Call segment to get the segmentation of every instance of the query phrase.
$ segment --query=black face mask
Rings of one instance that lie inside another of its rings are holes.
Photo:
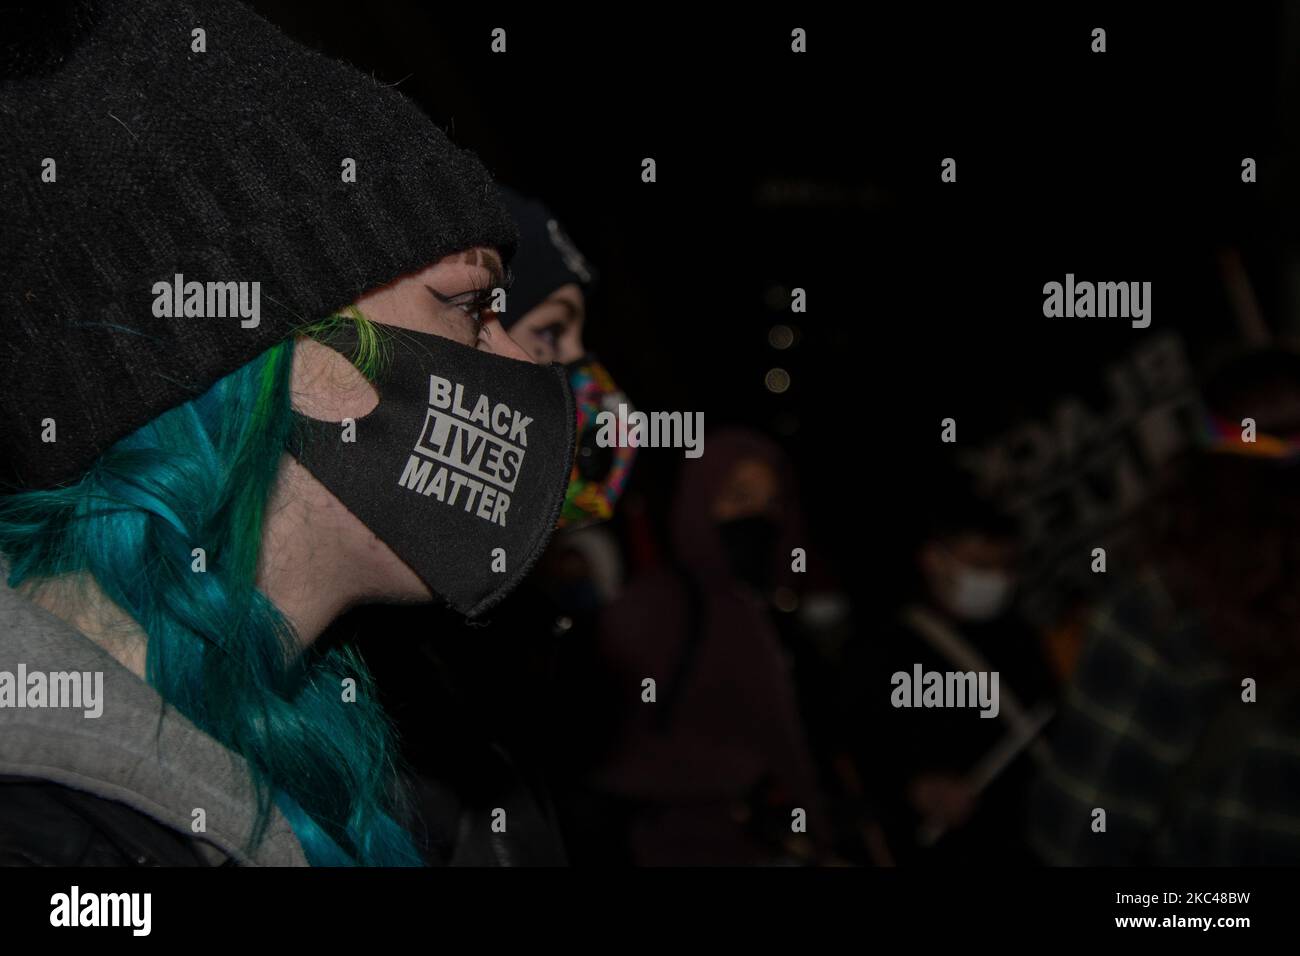
[[[565,369],[560,365],[542,366],[487,353],[435,335],[403,329],[393,345],[389,364],[375,385],[380,401],[371,412],[355,421],[355,441],[343,441],[343,425],[296,415],[302,429],[295,457],[439,596],[464,615],[475,618],[507,595],[541,555],[556,525],[574,457],[575,408]],[[328,344],[347,355],[358,339],[350,327]]]
[[[719,522],[716,526],[731,567],[736,576],[765,594],[771,588],[775,547],[780,529],[777,523],[766,515],[760,514]]]

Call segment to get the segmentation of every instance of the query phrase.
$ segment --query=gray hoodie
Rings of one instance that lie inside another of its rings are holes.
[[[165,708],[159,694],[102,648],[66,623],[5,585],[0,563],[0,774],[47,780],[125,804],[198,841],[202,854],[216,866],[231,858],[243,865],[306,866],[307,860],[285,817],[275,808],[263,842],[251,856],[245,849],[256,819],[254,788],[245,761],[172,708]],[[85,688],[94,691],[102,673],[102,697],[92,704],[83,697],[80,706],[52,706],[57,678],[50,678],[46,707],[15,706],[16,697],[29,702],[27,685],[16,685],[21,671],[34,686],[42,675],[81,673]],[[206,833],[192,834],[194,809],[205,810]]]

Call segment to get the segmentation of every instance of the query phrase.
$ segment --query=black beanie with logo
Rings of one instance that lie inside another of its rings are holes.
[[[573,283],[587,290],[596,282],[596,270],[577,248],[550,209],[537,200],[528,198],[503,185],[501,192],[510,213],[519,229],[518,251],[511,268],[513,279],[507,299],[507,307],[499,319],[502,326],[507,330],[562,286]]]
[[[358,70],[301,46],[237,0],[47,0],[39,5],[6,9],[6,36],[0,43],[0,202],[5,217],[0,263],[0,491],[52,487],[78,478],[106,448],[170,408],[188,401],[304,324],[336,312],[365,293],[455,252],[481,244],[512,255],[517,233],[487,171],[471,153],[458,148],[402,94]],[[257,322],[234,315],[177,316],[157,307],[156,283],[260,290]]]

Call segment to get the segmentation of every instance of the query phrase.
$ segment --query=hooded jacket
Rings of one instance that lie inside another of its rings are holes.
[[[629,839],[632,859],[647,865],[746,864],[769,862],[781,856],[780,839],[791,833],[789,807],[806,810],[809,835],[816,844],[827,831],[814,763],[806,742],[788,659],[765,602],[733,573],[710,509],[735,465],[748,457],[770,464],[780,479],[781,492],[774,516],[781,526],[771,560],[788,574],[790,548],[800,545],[802,525],[788,462],[776,446],[758,435],[736,430],[709,434],[706,455],[685,463],[672,513],[674,567],[635,578],[620,599],[608,608],[601,622],[600,650],[623,705],[615,744],[592,780],[598,788],[632,803]],[[642,703],[642,680],[656,680],[656,703]],[[679,673],[682,656],[692,638],[698,642],[687,667]],[[665,727],[655,716],[671,700],[672,717]],[[757,818],[765,806],[773,811],[766,822]]]
[[[45,865],[146,865],[153,864],[302,866],[308,863],[287,819],[275,808],[263,841],[251,852],[247,847],[256,819],[254,788],[246,762],[165,703],[157,692],[111,655],[68,624],[4,584],[0,576],[0,862]],[[89,706],[47,706],[59,702],[47,694],[44,706],[16,706],[35,701],[25,686],[16,686],[20,672],[26,672],[28,685],[52,674],[102,675],[102,698]],[[191,829],[201,821],[203,833]]]
[[[263,841],[251,853],[246,846],[257,816],[254,792],[246,761],[163,702],[157,692],[96,643],[4,583],[7,572],[0,561],[0,865],[89,866],[307,866],[307,860],[287,820],[275,807]],[[472,784],[424,775],[405,781],[418,809],[407,824],[430,865],[509,866],[565,863],[564,854],[546,811],[502,751],[482,746],[470,748]],[[51,674],[102,675],[102,694],[73,707],[16,707],[18,695],[28,702],[27,684]],[[506,807],[512,820],[509,835],[493,831],[491,809]],[[192,832],[196,809],[204,810],[205,833]]]

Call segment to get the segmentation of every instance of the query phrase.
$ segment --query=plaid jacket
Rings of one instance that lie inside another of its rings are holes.
[[[1300,864],[1300,690],[1260,674],[1236,673],[1210,643],[1195,615],[1177,608],[1158,575],[1148,572],[1098,611],[1051,736],[1052,756],[1033,788],[1030,843],[1046,863],[1057,865],[1201,865]],[[1258,703],[1243,703],[1243,680],[1255,679]],[[1105,809],[1105,832],[1094,831],[1095,809]]]

